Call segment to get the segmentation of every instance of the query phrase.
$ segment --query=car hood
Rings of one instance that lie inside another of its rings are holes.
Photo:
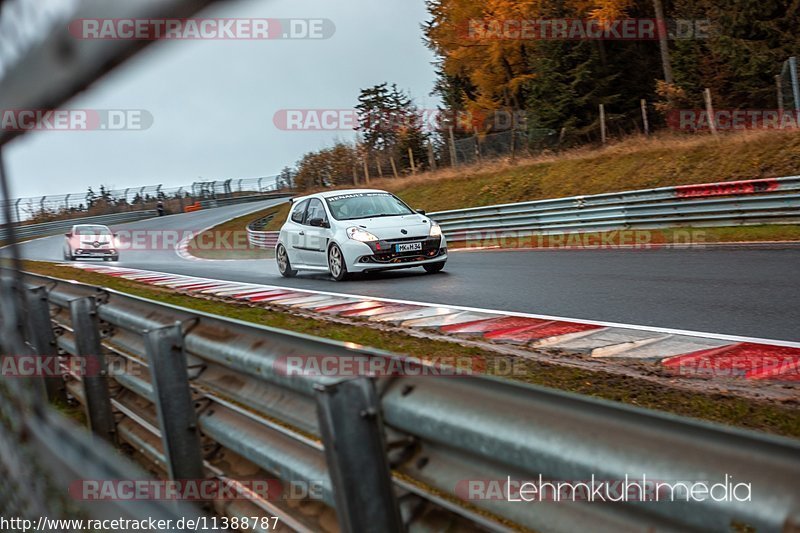
[[[81,235],[83,236],[78,236],[78,241],[81,245],[86,244],[93,244],[94,242],[98,242],[101,244],[109,244],[112,240],[111,236],[106,236],[100,235],[94,236],[88,235],[90,236],[85,236]]]
[[[372,233],[380,239],[389,239],[419,237],[423,238],[428,236],[431,224],[430,219],[426,216],[414,214],[396,216],[356,219],[345,221],[344,222],[360,227]]]

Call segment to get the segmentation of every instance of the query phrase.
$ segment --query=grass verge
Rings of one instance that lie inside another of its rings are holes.
[[[606,399],[677,414],[770,433],[800,438],[800,411],[797,404],[777,404],[758,401],[720,393],[705,393],[676,389],[647,380],[600,371],[593,371],[526,359],[514,358],[514,379],[523,382]],[[507,367],[511,358],[478,347],[462,346],[450,342],[419,338],[410,335],[347,324],[340,324],[242,304],[226,303],[197,298],[127,280],[49,263],[26,261],[24,267],[30,272],[97,285],[146,298],[245,321],[342,341],[346,341],[391,351],[439,361],[452,356],[473,357],[492,363],[486,369]]]
[[[246,229],[249,223],[268,216],[273,215],[272,223],[279,218],[278,228],[284,221],[289,208],[289,202],[282,204],[244,215],[221,223],[195,236],[188,244],[187,251],[194,256],[199,258],[216,260],[227,259],[262,259],[274,257],[274,251],[249,246]],[[278,213],[287,213],[279,217]]]

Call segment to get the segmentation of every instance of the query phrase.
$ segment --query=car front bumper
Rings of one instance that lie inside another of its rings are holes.
[[[71,251],[72,256],[77,259],[84,258],[101,258],[118,257],[119,253],[115,250],[105,249],[76,249]]]
[[[445,238],[427,237],[425,238],[416,238],[389,240],[382,240],[366,243],[350,240],[341,246],[347,262],[348,272],[364,272],[407,268],[411,268],[428,264],[447,261],[447,250]],[[396,252],[395,245],[409,242],[422,242],[421,250],[408,252]]]

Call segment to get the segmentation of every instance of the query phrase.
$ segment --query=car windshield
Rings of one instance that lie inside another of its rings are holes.
[[[386,216],[393,216],[413,214],[413,211],[398,198],[388,193],[378,193],[368,192],[366,193],[350,193],[326,198],[333,217],[338,220],[346,220]]]
[[[81,236],[111,236],[111,231],[107,227],[103,226],[80,226],[75,228],[74,234]]]

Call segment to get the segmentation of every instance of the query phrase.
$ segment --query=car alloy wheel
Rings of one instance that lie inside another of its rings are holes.
[[[338,281],[344,280],[348,275],[343,255],[340,248],[335,243],[329,248],[328,257],[328,263],[330,272],[333,278]]]
[[[298,271],[291,269],[291,265],[289,260],[288,253],[283,245],[279,245],[276,251],[276,257],[280,274],[285,277],[294,277]]]

